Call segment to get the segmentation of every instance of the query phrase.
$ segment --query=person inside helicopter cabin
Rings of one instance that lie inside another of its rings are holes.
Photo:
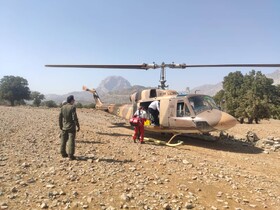
[[[159,110],[160,110],[159,108],[160,104],[158,100],[153,101],[148,107],[148,110],[150,114],[151,114],[153,118],[152,120],[152,124],[157,125],[155,126],[159,126]]]
[[[134,134],[133,139],[136,144],[136,139],[139,135],[141,145],[143,142],[144,144],[144,122],[145,122],[147,118],[147,114],[144,108],[145,107],[140,106],[138,110],[134,113],[134,117],[135,116],[139,117],[139,121],[138,125],[134,127]]]

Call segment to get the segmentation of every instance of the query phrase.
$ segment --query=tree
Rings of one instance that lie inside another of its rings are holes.
[[[45,97],[45,96],[39,92],[35,91],[33,91],[32,93],[31,91],[31,95],[30,97],[33,101],[33,105],[37,107],[40,106],[40,105],[43,99],[44,101]]]
[[[271,117],[275,119],[280,119],[280,85],[279,85],[275,86],[275,87],[273,91],[272,103],[271,108]]]
[[[213,98],[218,105],[221,109],[222,110],[226,109],[225,108],[224,106],[225,98],[224,100],[225,95],[225,91],[223,89],[218,92],[216,94]]]
[[[56,108],[57,106],[57,105],[53,100],[50,100],[43,102],[43,105],[49,108]]]
[[[240,106],[239,102],[241,97],[243,93],[242,86],[244,78],[244,77],[240,71],[236,71],[238,72],[230,73],[229,74],[229,75],[225,77],[223,82],[224,94],[225,106],[225,110],[230,114],[238,118],[239,117],[241,116],[238,111],[239,106]]]
[[[269,118],[271,114],[271,107],[273,103],[273,93],[275,88],[276,87],[272,85],[273,83],[273,79],[268,78],[259,71],[257,72],[253,70],[252,71],[248,73],[250,74],[244,76],[243,90],[243,94],[242,98],[243,106],[245,109],[245,113],[249,123],[252,123],[254,119],[257,124],[260,119],[262,119]]]
[[[94,103],[89,103],[91,104],[83,105],[83,108],[88,108],[89,109],[93,108],[93,110],[96,106],[96,104]]]
[[[268,78],[259,71],[257,72],[253,70],[244,76],[243,76],[241,72],[237,72],[231,73],[225,77],[223,83],[224,93],[220,92],[215,96],[217,100],[221,100],[222,95],[225,99],[225,103],[226,111],[240,120],[242,124],[246,117],[251,124],[255,119],[256,124],[262,119],[268,118],[272,116],[277,116],[279,112],[278,106],[279,108],[280,89],[273,85],[273,80]]]
[[[21,77],[17,76],[4,76],[0,81],[0,98],[4,99],[5,100],[10,101],[11,106],[13,106],[15,105],[15,101],[21,101],[25,99],[28,100],[30,97],[30,91],[28,85],[28,81],[25,79]]]

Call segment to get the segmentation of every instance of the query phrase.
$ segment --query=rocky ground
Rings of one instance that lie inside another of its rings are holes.
[[[151,209],[232,209],[236,210],[247,209],[280,209],[280,154],[279,149],[271,144],[258,144],[254,146],[238,139],[246,139],[247,131],[252,131],[261,139],[272,142],[280,139],[279,121],[262,121],[260,125],[238,125],[228,131],[229,138],[213,142],[181,137],[185,144],[175,148],[148,143],[141,145],[133,143],[131,137],[133,131],[126,121],[101,111],[94,110],[78,109],[78,115],[82,130],[77,134],[76,153],[78,160],[70,161],[66,158],[62,158],[59,153],[59,140],[58,117],[59,109],[51,109],[20,107],[0,107],[0,209]],[[157,138],[166,138],[161,135]]]

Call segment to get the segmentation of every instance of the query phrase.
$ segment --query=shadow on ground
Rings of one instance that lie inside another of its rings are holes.
[[[97,134],[102,135],[115,136],[119,137],[120,136],[132,136],[128,134],[115,133],[111,133],[107,132],[109,133],[103,132],[97,132]]]
[[[78,140],[77,138],[76,143],[90,144],[104,144],[104,143],[100,141],[88,140]]]
[[[108,128],[116,128],[120,127],[130,129],[134,128],[132,126],[126,123],[112,123],[111,122],[112,126],[108,126]]]
[[[174,148],[183,149],[187,149],[188,144],[190,146],[200,147],[215,150],[225,151],[230,152],[237,153],[254,154],[258,154],[263,152],[264,150],[246,142],[243,142],[237,139],[216,139],[216,141],[211,140],[211,141],[203,139],[202,140],[198,134],[198,136],[192,135],[194,136],[177,136],[177,137],[173,139],[172,143],[175,143],[179,141],[183,141],[183,145]],[[163,135],[159,134],[151,134],[146,132],[145,136],[161,140],[162,141],[168,141],[172,136],[173,135],[167,134]]]
[[[120,160],[109,158],[97,158],[85,156],[76,156],[76,160],[79,161],[86,161],[91,160],[95,162],[101,162],[116,163],[129,163],[134,161],[130,160]]]
[[[189,136],[178,136],[173,139],[171,143],[176,143],[179,141],[183,141],[183,144],[179,146],[173,148],[189,150],[188,145],[191,146],[206,148],[208,149],[224,151],[236,153],[253,154],[259,154],[263,152],[264,150],[253,145],[249,143],[243,142],[237,139],[227,138],[229,139],[221,139],[214,141],[213,140],[209,141],[201,138],[202,135],[191,135],[191,137]],[[167,134],[155,133],[147,131],[145,131],[145,137],[150,138],[162,141],[167,143],[172,136],[172,134]],[[115,123],[108,127],[111,128],[116,128],[121,127],[131,129],[129,130],[133,129],[131,126],[126,123]],[[114,135],[119,136],[131,136],[129,135],[119,133],[114,133]],[[148,144],[152,144],[162,146],[164,146],[164,144],[159,144],[151,142],[147,142]],[[113,134],[107,133],[102,133],[102,135],[111,135]]]

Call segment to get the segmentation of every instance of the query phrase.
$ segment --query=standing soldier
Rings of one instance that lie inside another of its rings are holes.
[[[70,160],[74,160],[76,159],[74,155],[75,151],[75,146],[76,126],[77,128],[77,133],[80,129],[78,118],[76,112],[76,108],[74,105],[75,100],[73,95],[71,95],[67,97],[67,104],[63,105],[60,112],[59,117],[59,126],[61,130],[61,145],[60,150],[62,157],[69,157]],[[68,153],[66,153],[66,146],[68,139],[69,141]]]

